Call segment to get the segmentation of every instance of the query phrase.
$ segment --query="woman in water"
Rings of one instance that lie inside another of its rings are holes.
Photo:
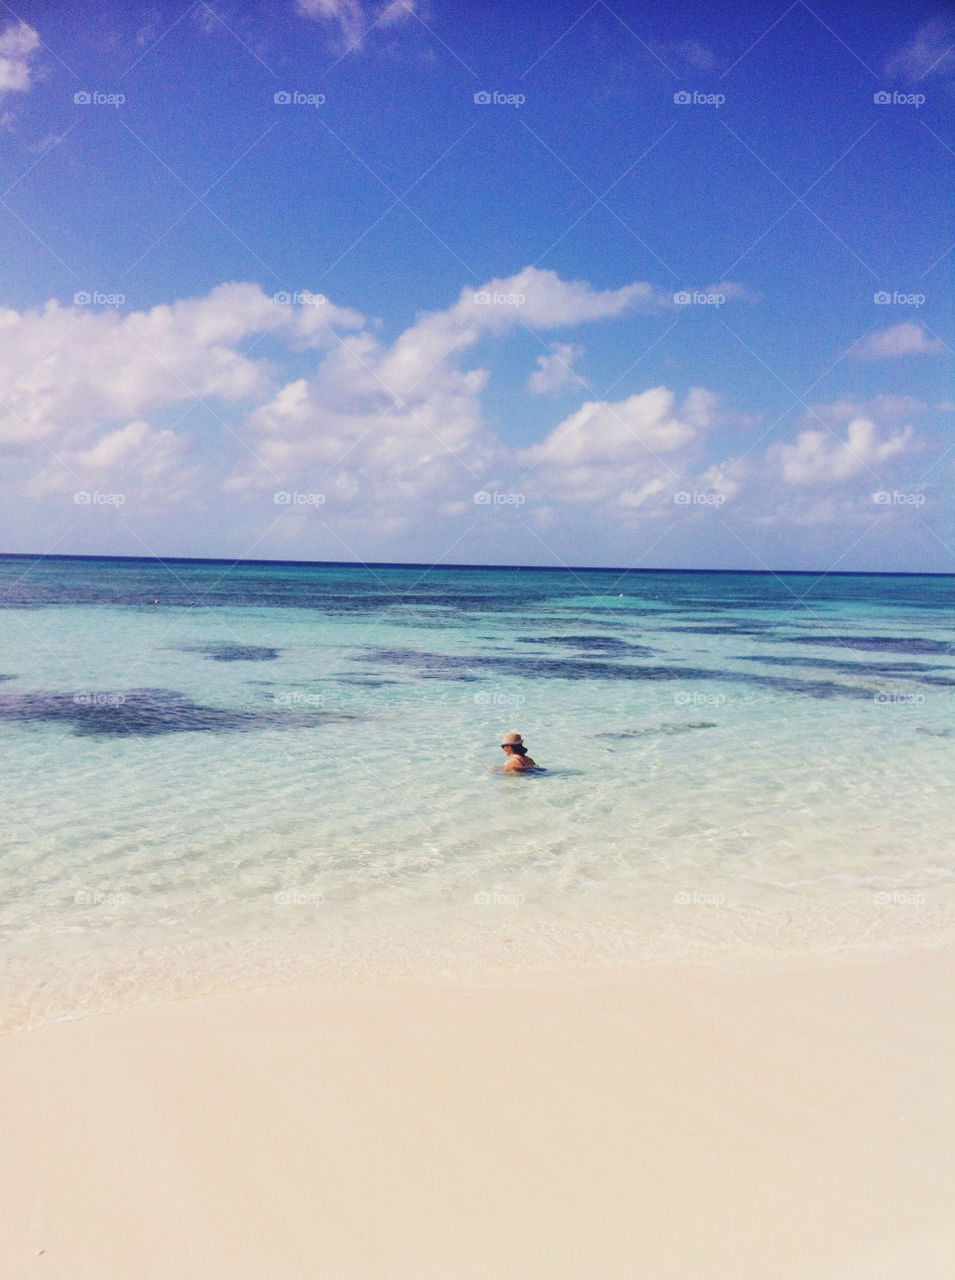
[[[503,773],[514,773],[535,768],[535,761],[528,756],[526,748],[519,733],[511,732],[504,735],[501,744],[507,755],[507,759],[502,769]]]

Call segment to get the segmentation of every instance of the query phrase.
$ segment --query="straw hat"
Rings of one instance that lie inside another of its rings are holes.
[[[501,745],[523,745],[523,741],[521,735],[515,732],[511,732],[503,735]]]

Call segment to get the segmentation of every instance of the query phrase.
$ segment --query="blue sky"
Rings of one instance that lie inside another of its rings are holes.
[[[276,0],[268,6],[198,0],[193,4],[27,3],[0,8],[0,438],[4,551],[682,567],[953,571],[953,344],[955,25],[944,5],[748,4],[453,4],[437,0]]]

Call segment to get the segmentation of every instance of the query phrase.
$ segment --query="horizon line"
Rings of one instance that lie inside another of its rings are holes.
[[[721,568],[684,568],[560,565],[402,562],[266,559],[190,556],[137,556],[98,554],[0,552],[0,560],[67,561],[98,561],[155,564],[216,564],[288,567],[318,567],[382,569],[423,569],[429,571],[481,570],[522,571],[536,572],[682,574],[745,574],[767,576],[868,577],[875,576],[898,577],[954,577],[955,573],[908,570],[844,570]]]

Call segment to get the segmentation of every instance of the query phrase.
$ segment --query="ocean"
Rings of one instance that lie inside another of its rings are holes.
[[[951,785],[955,770],[955,582],[951,577],[301,564],[7,556],[0,560],[0,1025],[5,1029],[215,991],[319,979],[358,981],[384,976],[479,980],[481,974],[605,973],[622,965],[705,963],[734,967],[799,965],[834,956],[861,962],[886,952],[941,945],[955,935],[955,844]],[[502,777],[501,733],[520,731],[541,771]]]

